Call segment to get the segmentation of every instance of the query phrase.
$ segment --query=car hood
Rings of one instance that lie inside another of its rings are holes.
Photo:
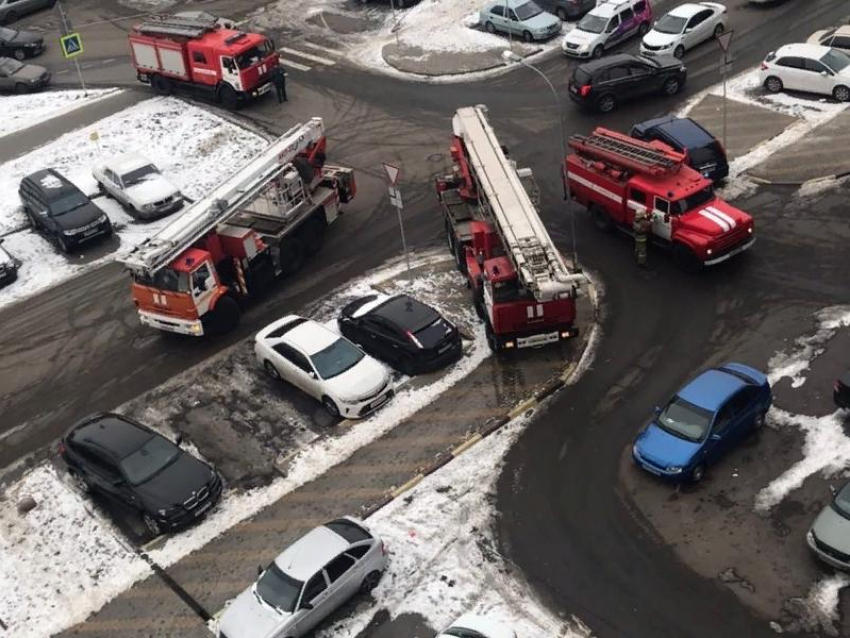
[[[237,636],[241,638],[269,638],[282,628],[293,615],[289,612],[279,612],[260,602],[254,594],[252,585],[233,600],[227,607],[219,622],[219,631],[227,636]]]
[[[88,203],[65,213],[55,216],[51,218],[56,224],[60,228],[64,230],[72,230],[80,228],[94,222],[104,214],[102,210],[93,203]]]
[[[646,428],[638,437],[636,441],[637,450],[640,456],[660,467],[684,467],[689,465],[696,453],[701,448],[701,443],[687,440],[671,434],[660,427],[654,420]]]
[[[17,80],[38,80],[43,74],[47,72],[47,68],[37,65],[25,64],[12,76]]]
[[[212,471],[210,467],[190,454],[184,452],[176,460],[145,483],[135,487],[137,491],[151,508],[158,509],[181,504],[193,495],[212,480]]]
[[[669,45],[676,42],[681,38],[681,34],[672,34],[662,33],[653,29],[644,36],[642,41],[645,45],[659,47]]]
[[[374,395],[389,381],[389,374],[385,366],[366,354],[354,367],[341,374],[325,381],[327,386],[339,399],[356,400]]]
[[[34,33],[21,31],[12,39],[12,42],[18,44],[22,45],[42,43],[44,38]]]
[[[584,31],[576,27],[569,32],[564,38],[564,42],[580,45],[585,44],[589,44],[597,41],[601,38],[603,34],[596,34]]]
[[[831,505],[827,505],[820,513],[813,524],[811,530],[818,539],[826,545],[842,553],[850,555],[850,521],[834,511]]]
[[[141,204],[148,204],[159,201],[176,194],[178,190],[169,180],[162,176],[158,175],[142,181],[127,188],[125,192],[128,197],[134,202]]]
[[[742,227],[746,227],[751,221],[750,216],[736,208],[721,200],[716,199],[711,202],[694,210],[680,218],[681,227],[701,235],[714,237],[737,231]]]
[[[534,30],[547,31],[558,25],[560,31],[561,22],[559,18],[545,11],[544,11],[539,14],[523,21],[522,24],[527,28]]]

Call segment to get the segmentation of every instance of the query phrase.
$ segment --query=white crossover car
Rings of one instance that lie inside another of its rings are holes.
[[[820,30],[814,33],[807,41],[807,43],[830,47],[839,49],[850,54],[850,25],[844,25],[839,27]]]
[[[516,632],[512,629],[501,623],[491,619],[470,614],[466,614],[455,621],[450,627],[439,634],[436,638],[517,638]]]
[[[317,322],[291,314],[271,324],[258,333],[255,339],[255,353],[259,361],[273,378],[286,381],[318,400],[333,417],[362,418],[387,402],[393,396],[394,390],[389,370],[350,341]]]
[[[672,55],[681,59],[687,50],[706,40],[717,37],[726,30],[727,10],[724,5],[713,2],[684,3],[669,12],[659,19],[641,41],[640,52],[643,56]]]
[[[763,85],[771,92],[776,93],[787,89],[831,96],[842,102],[850,101],[850,55],[837,49],[811,44],[787,44],[768,54],[760,66],[760,78]]]
[[[92,172],[101,193],[110,195],[122,204],[134,216],[144,219],[151,219],[174,212],[183,206],[184,199],[180,191],[171,181],[164,177],[150,160],[136,153],[125,153],[104,160],[93,168]]]

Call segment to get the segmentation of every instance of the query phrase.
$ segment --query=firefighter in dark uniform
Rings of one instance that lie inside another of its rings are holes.
[[[278,101],[280,104],[288,100],[286,90],[286,71],[281,65],[277,65],[270,71],[270,78],[275,87]]]
[[[635,243],[635,257],[638,266],[645,267],[647,262],[647,244],[652,225],[651,220],[645,209],[636,211],[633,222],[633,228]]]

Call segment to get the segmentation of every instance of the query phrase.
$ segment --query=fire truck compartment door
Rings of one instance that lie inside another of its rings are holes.
[[[185,78],[187,74],[182,51],[160,47],[159,52],[163,71],[167,73]]]
[[[155,49],[152,45],[139,42],[132,42],[133,55],[137,66],[141,68],[150,69],[154,70],[159,68],[158,61]]]

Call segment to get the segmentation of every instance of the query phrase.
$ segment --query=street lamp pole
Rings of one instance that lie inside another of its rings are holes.
[[[560,162],[562,182],[567,215],[569,219],[571,228],[572,248],[574,267],[578,269],[578,260],[575,229],[575,222],[566,164],[567,152],[567,144],[564,126],[563,109],[561,101],[556,89],[546,74],[517,54],[512,51],[504,51],[502,57],[505,62],[515,62],[533,71],[545,81],[551,92],[558,110],[558,117],[562,148],[562,158]]]

